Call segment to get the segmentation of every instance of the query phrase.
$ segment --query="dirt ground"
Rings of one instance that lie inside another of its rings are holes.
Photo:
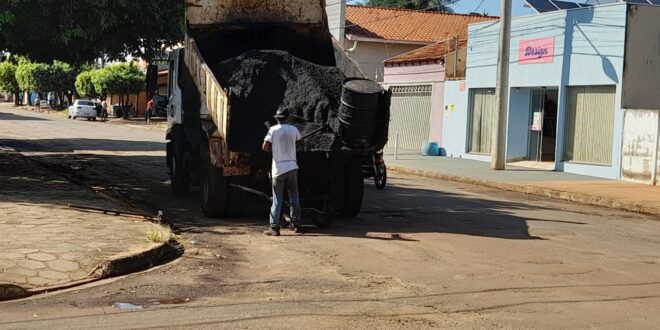
[[[267,223],[266,217],[218,220],[204,219],[198,207],[198,193],[188,198],[173,198],[168,189],[162,132],[131,127],[68,120],[13,110],[0,104],[0,113],[14,113],[14,120],[0,120],[0,142],[61,170],[72,165],[89,185],[114,186],[141,207],[152,212],[162,209],[175,227],[187,252],[181,259],[149,271],[52,294],[0,304],[0,329],[45,328],[55,329],[100,328],[337,328],[657,328],[660,320],[660,222],[650,217],[472,186],[395,174],[385,191],[376,191],[369,181],[363,211],[357,219],[339,219],[331,229],[310,228],[302,235],[287,233],[280,238],[266,237],[261,234]],[[132,311],[111,306],[119,302],[135,304],[142,309]]]

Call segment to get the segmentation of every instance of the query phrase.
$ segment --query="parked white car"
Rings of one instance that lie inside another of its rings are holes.
[[[96,120],[97,114],[96,107],[94,102],[90,100],[76,100],[73,105],[68,108],[68,119],[85,118],[88,120]]]

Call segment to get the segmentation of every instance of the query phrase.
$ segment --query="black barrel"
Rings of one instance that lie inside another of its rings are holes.
[[[380,94],[378,113],[377,111],[375,121],[375,125],[373,139],[373,147],[379,150],[384,148],[388,141],[389,128],[390,116],[390,110],[392,93],[390,89]]]
[[[379,84],[370,80],[362,79],[353,79],[344,81],[339,116],[340,124],[338,134],[345,145],[354,148],[367,148],[371,146],[373,141],[376,116],[381,105],[383,89]]]

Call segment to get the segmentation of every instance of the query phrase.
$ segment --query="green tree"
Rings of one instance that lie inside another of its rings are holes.
[[[368,0],[367,5],[371,6],[380,7],[391,7],[409,9],[420,10],[424,10],[446,12],[453,12],[450,5],[458,0]]]
[[[81,72],[77,77],[75,83],[76,91],[81,97],[94,99],[101,96],[96,90],[92,78],[95,71],[89,70]]]
[[[110,59],[122,59],[127,55],[140,57],[150,62],[159,55],[163,48],[174,45],[183,39],[185,23],[185,3],[180,0],[79,0],[72,1],[50,0],[5,0],[0,7],[0,50],[7,50],[12,53],[24,55],[34,61],[47,63],[58,60],[77,66],[105,56]]]
[[[64,97],[68,99],[68,104],[71,104],[73,96],[75,90],[76,72],[72,66],[63,62],[55,61],[48,67],[49,71],[49,79],[47,84],[48,92],[52,91],[55,92],[59,100],[60,106],[63,106]]]
[[[36,92],[43,94],[50,92],[55,92],[59,100],[59,105],[62,105],[66,96],[70,105],[75,87],[75,70],[68,64],[56,61],[51,64],[39,63],[34,63],[24,59],[20,61],[16,70],[16,79],[20,90],[31,92]]]
[[[19,95],[20,91],[18,83],[16,79],[16,73],[17,65],[9,61],[5,61],[0,63],[0,91],[13,94],[14,98],[14,104],[19,106]]]
[[[128,100],[128,96],[132,94],[137,94],[145,90],[145,75],[139,68],[132,63],[117,63],[95,71],[91,74],[91,79],[96,91],[100,95],[119,95],[119,106],[126,107]],[[128,112],[123,110],[123,117],[128,119]]]
[[[43,63],[34,63],[24,60],[22,60],[19,64],[16,71],[16,78],[19,85],[20,89],[29,92],[33,91],[42,93],[49,90],[50,84],[50,71],[49,66]]]

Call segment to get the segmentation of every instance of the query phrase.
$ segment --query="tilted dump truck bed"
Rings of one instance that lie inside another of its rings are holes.
[[[217,129],[212,135],[219,141],[212,141],[211,149],[215,157],[222,155],[222,159],[216,165],[231,166],[234,156],[229,149],[230,144],[231,114],[231,97],[226,89],[220,84],[211,67],[217,63],[239,55],[249,50],[270,49],[284,50],[295,56],[320,65],[335,66],[335,55],[331,35],[328,29],[324,0],[187,0],[186,20],[187,24],[185,63],[201,96],[201,115],[213,120]]]
[[[360,81],[370,89],[350,89],[346,77],[361,77],[361,73],[333,40],[328,27],[324,0],[186,0],[187,31],[184,49],[173,52],[170,57],[170,109],[167,151],[167,158],[173,192],[178,195],[187,195],[194,184],[199,183],[202,209],[207,216],[218,217],[240,214],[242,209],[250,208],[246,192],[268,192],[272,189],[267,174],[271,163],[271,156],[260,149],[267,130],[264,124],[279,109],[293,110],[291,120],[307,137],[298,146],[300,189],[303,204],[326,213],[353,217],[360,211],[364,189],[362,161],[384,144],[382,136],[386,139],[389,114],[389,95],[374,82]]]

